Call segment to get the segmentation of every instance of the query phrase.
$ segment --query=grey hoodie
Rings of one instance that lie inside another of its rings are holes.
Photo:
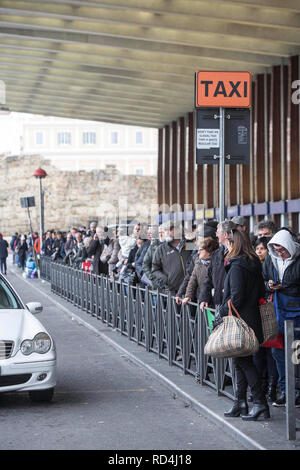
[[[283,275],[286,269],[300,254],[300,244],[295,241],[290,233],[286,230],[280,230],[271,239],[268,244],[269,253],[273,264],[278,273],[280,282],[282,281]],[[279,245],[283,247],[290,253],[290,257],[283,260],[274,249],[274,244]]]

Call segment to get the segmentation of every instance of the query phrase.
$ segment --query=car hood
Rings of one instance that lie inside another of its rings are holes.
[[[33,339],[36,334],[40,332],[47,332],[40,322],[26,309],[0,309],[0,340],[13,341],[15,345],[14,352],[18,350],[21,343],[24,339]]]

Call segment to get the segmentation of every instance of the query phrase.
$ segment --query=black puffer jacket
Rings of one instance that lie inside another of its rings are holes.
[[[212,307],[222,304],[224,282],[226,274],[224,263],[225,255],[226,253],[224,245],[220,245],[220,247],[213,252],[211,256],[211,262],[208,268],[206,277],[202,288],[199,297],[199,302],[207,302]],[[212,298],[212,289],[214,289],[214,294]]]
[[[225,269],[227,273],[224,284],[224,291],[222,303],[220,310],[220,315],[224,316],[228,315],[228,300],[230,300],[242,318],[254,331],[260,344],[263,342],[263,335],[261,319],[259,309],[259,299],[264,297],[265,293],[265,288],[262,273],[262,269],[260,261],[256,259],[252,260],[242,256],[230,259]]]

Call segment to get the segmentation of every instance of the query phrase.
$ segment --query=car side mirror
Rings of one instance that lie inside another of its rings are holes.
[[[39,302],[30,302],[26,304],[27,309],[33,314],[35,314],[39,313],[43,311],[43,307],[41,303]]]

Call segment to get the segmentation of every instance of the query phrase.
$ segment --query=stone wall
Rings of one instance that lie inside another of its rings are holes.
[[[86,171],[61,171],[39,155],[32,155],[28,156],[0,156],[0,231],[5,236],[9,236],[16,231],[20,233],[29,232],[29,224],[26,208],[21,208],[20,197],[34,196],[36,206],[30,209],[33,231],[39,231],[39,181],[32,175],[38,167],[42,167],[48,175],[42,182],[45,193],[45,229],[67,230],[73,226],[87,225],[89,220],[95,219],[102,223],[114,223],[118,216],[126,219],[126,212],[129,219],[157,213],[157,177],[151,176],[122,175],[115,167],[109,167],[104,170]]]

